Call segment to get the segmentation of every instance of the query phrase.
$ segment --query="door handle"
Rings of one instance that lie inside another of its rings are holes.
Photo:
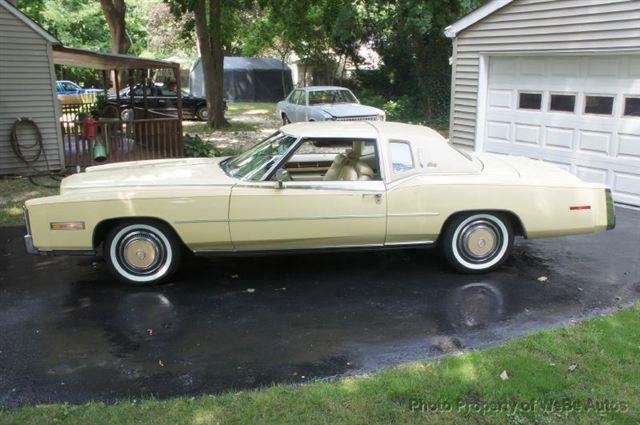
[[[364,198],[368,197],[372,197],[374,198],[376,203],[379,204],[381,203],[383,195],[382,193],[366,193],[362,194],[363,199]]]

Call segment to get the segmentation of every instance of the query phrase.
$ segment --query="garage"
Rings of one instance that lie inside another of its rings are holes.
[[[618,202],[640,205],[640,56],[627,55],[615,56],[595,56],[571,57],[489,57],[488,86],[485,109],[485,127],[482,151],[520,155],[552,162],[570,171],[586,181],[602,183],[612,188]]]
[[[491,0],[447,28],[445,34],[453,41],[450,141],[454,144],[479,151],[524,156],[554,163],[588,181],[605,184],[612,188],[616,202],[640,207],[640,2],[620,0]]]

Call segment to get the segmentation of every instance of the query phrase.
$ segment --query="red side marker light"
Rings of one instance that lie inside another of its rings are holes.
[[[581,205],[577,206],[570,206],[570,208],[568,208],[572,211],[579,210],[587,210],[591,209],[591,206],[589,205]]]

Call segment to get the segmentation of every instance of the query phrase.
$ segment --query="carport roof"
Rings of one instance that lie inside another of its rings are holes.
[[[91,68],[104,70],[121,69],[179,69],[179,64],[175,62],[144,58],[122,54],[96,52],[84,49],[67,47],[60,45],[53,45],[53,58],[55,64]]]

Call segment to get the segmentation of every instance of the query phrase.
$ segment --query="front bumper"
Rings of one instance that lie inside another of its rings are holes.
[[[29,233],[24,236],[24,242],[27,255],[28,254],[32,255],[36,255],[40,254],[39,250],[34,247],[32,237]]]

